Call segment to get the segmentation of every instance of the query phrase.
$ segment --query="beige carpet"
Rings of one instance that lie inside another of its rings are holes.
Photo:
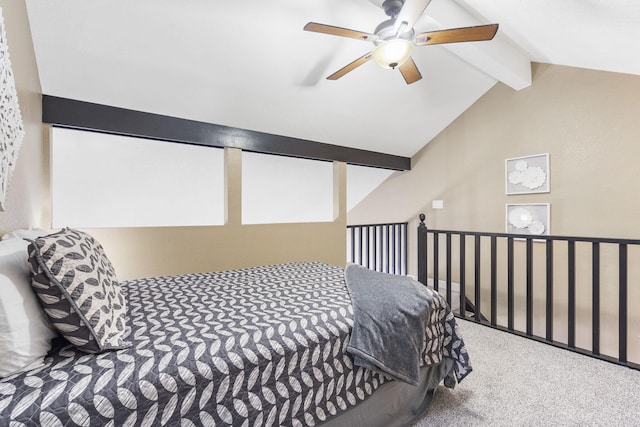
[[[429,412],[415,427],[438,426],[640,426],[640,371],[627,368],[502,332],[464,320],[458,320],[459,327],[469,353],[474,371],[452,390],[440,387],[437,391]]]

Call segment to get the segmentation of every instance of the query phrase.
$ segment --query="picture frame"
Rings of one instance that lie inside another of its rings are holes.
[[[506,204],[505,213],[506,233],[517,234],[540,235],[550,235],[550,203],[516,203],[514,204]]]
[[[505,191],[507,195],[519,194],[542,193],[550,192],[549,157],[548,153],[505,159]]]
[[[20,111],[14,77],[10,62],[3,16],[0,7],[0,92],[2,96],[0,96],[0,130],[0,211],[6,211],[6,197],[12,174],[15,167],[19,151],[24,135],[24,127]]]

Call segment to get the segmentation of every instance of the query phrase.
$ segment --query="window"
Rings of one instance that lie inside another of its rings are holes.
[[[279,223],[292,222],[318,222],[333,221],[333,162],[328,162],[243,152],[242,159],[242,223],[249,224]]]
[[[57,128],[52,128],[51,151],[52,226],[57,228],[65,226],[82,228],[93,227],[121,227],[219,225],[224,224],[224,151],[220,149]]]

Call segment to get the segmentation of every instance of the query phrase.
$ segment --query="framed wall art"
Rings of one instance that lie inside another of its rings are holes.
[[[505,182],[507,195],[515,194],[544,193],[550,191],[549,167],[549,156],[546,152],[545,154],[534,155],[507,159],[505,161]]]
[[[516,234],[543,235],[550,235],[550,205],[547,203],[538,203],[536,204],[506,204],[506,232]]]
[[[3,17],[2,16],[2,10],[0,7],[0,211],[5,211],[5,198],[11,177],[18,155],[19,150],[24,134],[24,129],[18,101],[14,78],[10,62]]]

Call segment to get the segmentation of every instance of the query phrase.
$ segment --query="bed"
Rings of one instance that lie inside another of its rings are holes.
[[[355,326],[353,291],[345,279],[345,268],[316,262],[299,262],[228,271],[148,278],[117,283],[127,323],[122,326],[115,317],[94,327],[95,342],[108,336],[112,345],[102,343],[93,348],[68,327],[55,332],[51,349],[38,365],[0,378],[0,425],[20,426],[161,425],[305,426],[324,425],[410,425],[423,415],[438,383],[453,387],[472,370],[452,313],[441,296],[424,289],[430,307],[424,318],[417,381],[411,385],[380,370],[357,366],[349,344]],[[33,245],[48,236],[32,239],[31,254],[32,286],[43,278],[55,281],[55,275],[70,277],[59,270],[60,262],[53,262],[54,268],[39,273]],[[91,254],[93,260],[105,255],[94,253],[99,243],[73,242]],[[47,316],[52,312],[51,298],[35,291]],[[102,314],[79,315],[88,324],[101,315],[113,315],[102,307]],[[111,274],[108,263],[97,263],[97,270]],[[74,308],[81,310],[96,300],[78,302]],[[53,251],[43,245],[40,258]],[[115,325],[114,332],[104,332]]]

